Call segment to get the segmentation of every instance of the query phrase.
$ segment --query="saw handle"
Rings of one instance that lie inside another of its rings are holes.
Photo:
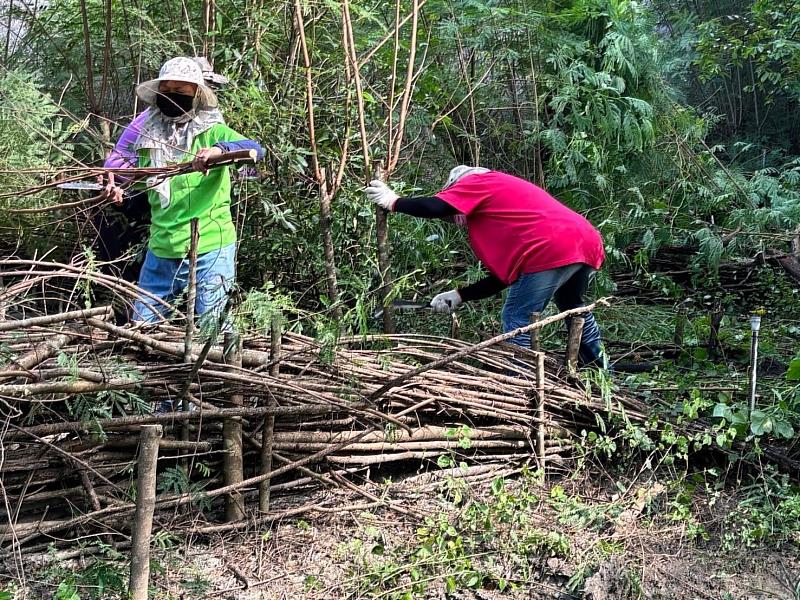
[[[257,152],[253,149],[248,150],[241,150],[222,153],[221,155],[208,159],[206,163],[208,168],[234,164],[242,163],[245,164],[254,164],[257,160]]]

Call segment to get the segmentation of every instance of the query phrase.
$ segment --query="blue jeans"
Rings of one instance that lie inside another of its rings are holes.
[[[502,314],[502,325],[505,333],[530,324],[531,313],[542,312],[552,299],[560,310],[564,311],[584,305],[583,297],[595,271],[590,266],[578,263],[540,272],[523,274],[509,287]],[[583,314],[585,318],[579,354],[579,360],[582,365],[604,366],[602,353],[600,331],[592,313]],[[530,334],[521,334],[509,340],[513,343],[527,348],[530,344]],[[566,323],[568,329],[571,320],[567,318]]]
[[[210,312],[218,317],[224,308],[227,300],[227,293],[231,288],[235,280],[235,265],[236,243],[198,256],[196,274],[197,287],[195,306],[195,313],[198,317]],[[159,258],[148,249],[141,271],[138,285],[144,290],[168,303],[172,303],[188,287],[189,258],[179,259]],[[134,303],[133,321],[142,322],[155,322],[167,316],[170,309],[147,296],[143,296]]]

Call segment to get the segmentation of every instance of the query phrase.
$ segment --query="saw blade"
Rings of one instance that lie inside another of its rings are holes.
[[[69,190],[80,190],[99,191],[106,187],[99,183],[94,182],[76,181],[66,182],[57,184],[56,187],[60,189]]]

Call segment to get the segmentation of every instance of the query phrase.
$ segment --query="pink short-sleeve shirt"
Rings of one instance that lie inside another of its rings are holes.
[[[598,270],[604,261],[603,243],[599,232],[582,216],[556,200],[544,190],[525,180],[497,171],[466,176],[447,189],[435,195],[466,215],[471,248],[490,272],[507,284],[513,283],[521,274],[538,272],[576,263],[584,263]]]

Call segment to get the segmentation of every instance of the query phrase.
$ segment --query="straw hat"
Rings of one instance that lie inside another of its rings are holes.
[[[169,60],[161,68],[158,77],[140,84],[136,87],[136,94],[144,102],[150,105],[155,105],[159,84],[163,81],[176,81],[197,84],[197,109],[208,109],[218,107],[217,97],[205,81],[202,68],[194,59],[186,57],[177,57]]]

